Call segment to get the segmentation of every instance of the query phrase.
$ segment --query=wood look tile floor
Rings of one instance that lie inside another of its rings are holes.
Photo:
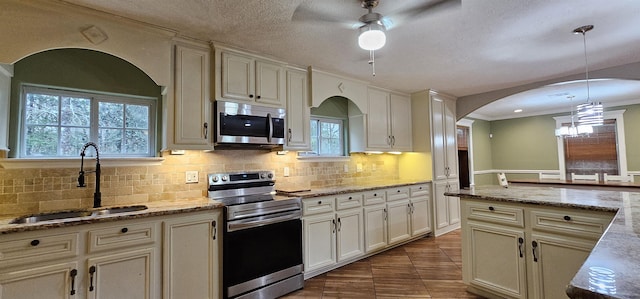
[[[466,287],[462,282],[461,265],[461,241],[460,230],[452,232],[436,238],[432,237],[423,238],[404,245],[367,258],[328,272],[305,281],[305,288],[282,297],[287,299],[310,298],[374,298],[379,299],[390,298],[471,298],[478,299],[483,298],[467,292]]]

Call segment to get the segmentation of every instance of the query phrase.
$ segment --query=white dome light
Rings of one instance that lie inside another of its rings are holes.
[[[360,27],[360,34],[358,38],[358,43],[361,48],[365,50],[377,50],[381,48],[385,45],[386,41],[386,36],[384,32],[384,25],[377,23],[371,23]]]

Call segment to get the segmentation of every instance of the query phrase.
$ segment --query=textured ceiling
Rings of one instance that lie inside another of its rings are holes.
[[[574,28],[587,24],[595,24],[595,29],[587,34],[590,68],[595,70],[640,61],[640,2],[636,0],[463,0],[462,4],[453,8],[425,13],[403,21],[387,33],[387,45],[376,53],[376,76],[372,77],[368,63],[369,53],[357,47],[357,31],[344,25],[356,20],[367,11],[360,7],[357,0],[149,0],[64,0],[67,2],[173,29],[184,35],[238,47],[303,66],[311,65],[317,68],[371,82],[374,85],[412,93],[429,88],[460,97],[584,72],[582,37],[571,33]],[[374,11],[387,16],[423,4],[429,0],[380,0],[380,4]]]

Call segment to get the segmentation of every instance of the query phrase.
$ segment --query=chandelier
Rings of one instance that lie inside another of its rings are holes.
[[[573,30],[573,34],[582,34],[583,38],[585,65],[585,79],[587,90],[587,98],[586,103],[579,104],[577,107],[577,114],[579,125],[589,125],[593,126],[602,125],[604,120],[603,113],[603,107],[601,102],[593,101],[590,97],[589,72],[587,56],[586,39],[586,33],[595,27],[592,25],[584,25]]]

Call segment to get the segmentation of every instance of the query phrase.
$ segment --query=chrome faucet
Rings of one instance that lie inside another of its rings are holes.
[[[96,166],[95,171],[87,171],[90,172],[95,172],[96,176],[95,186],[94,201],[93,207],[96,208],[101,207],[100,179],[100,164],[98,146],[93,142],[87,142],[83,147],[80,154],[81,158],[81,167],[79,172],[78,183],[78,187],[86,187],[85,180],[85,172],[83,169],[83,165],[85,154],[86,149],[90,146],[94,147],[96,152]]]

